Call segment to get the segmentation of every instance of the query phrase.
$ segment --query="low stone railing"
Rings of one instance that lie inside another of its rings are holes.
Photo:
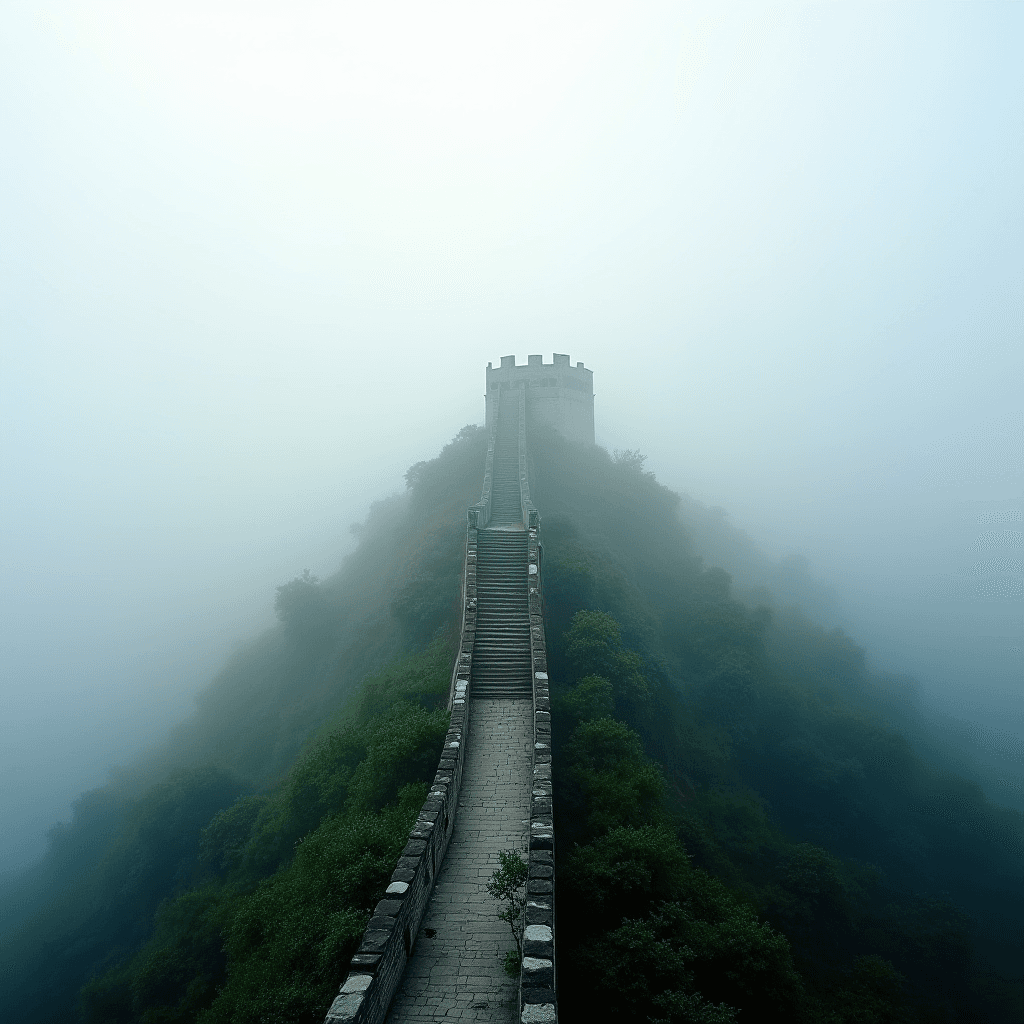
[[[324,1024],[383,1024],[412,950],[453,830],[463,772],[469,722],[467,697],[476,627],[476,568],[477,530],[471,526],[467,531],[466,559],[463,580],[463,619],[460,648],[453,670],[450,700],[450,723],[434,780],[381,902],[377,904],[360,944],[351,961],[349,974],[327,1013]]]
[[[557,999],[555,953],[555,853],[552,802],[551,710],[543,614],[542,567],[538,512],[529,503],[528,483],[523,476],[524,511],[528,525],[528,569],[533,701],[534,741],[528,867],[522,966],[519,990],[519,1018],[522,1024],[557,1024]],[[526,470],[524,417],[521,417],[521,472]]]

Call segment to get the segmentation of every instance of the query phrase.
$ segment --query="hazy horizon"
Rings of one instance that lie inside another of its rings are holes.
[[[661,482],[727,514],[773,560],[799,553],[841,599],[841,620],[877,666],[919,675],[927,700],[966,720],[1024,737],[1024,400],[1024,71],[1018,58],[1024,23],[1020,4],[532,5],[493,11],[473,5],[165,4],[11,3],[0,40],[0,123],[10,148],[0,172],[3,476],[1,812],[7,821],[0,871],[42,853],[42,831],[69,812],[70,800],[180,721],[230,649],[273,622],[273,588],[302,571],[334,572],[372,501],[402,488],[405,468],[436,453],[464,424],[483,421],[483,367],[504,355],[563,352],[594,370],[598,444],[642,450]]]

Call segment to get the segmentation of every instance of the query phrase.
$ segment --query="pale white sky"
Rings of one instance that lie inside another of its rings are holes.
[[[977,717],[1021,723],[1024,381],[1024,5],[1017,3],[742,4],[162,2],[8,0],[0,17],[0,422],[3,722],[0,726],[0,814],[22,824],[8,862],[27,856],[74,795],[181,715],[224,651],[271,620],[273,588],[303,568],[331,572],[350,542],[346,527],[467,422],[482,420],[483,366],[505,354],[565,352],[594,369],[599,442],[644,450],[663,481],[729,511],[773,556],[799,551],[847,597],[848,617],[882,662],[933,672],[935,691]]]

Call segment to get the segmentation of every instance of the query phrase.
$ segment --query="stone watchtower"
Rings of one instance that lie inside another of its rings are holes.
[[[498,393],[503,390],[525,386],[528,421],[550,424],[564,436],[577,443],[593,445],[595,441],[594,418],[593,371],[585,368],[581,361],[572,367],[569,355],[554,353],[552,364],[544,364],[541,355],[528,355],[528,364],[516,366],[515,355],[502,357],[500,367],[495,368],[489,362],[486,371],[486,425],[489,430],[493,425]]]

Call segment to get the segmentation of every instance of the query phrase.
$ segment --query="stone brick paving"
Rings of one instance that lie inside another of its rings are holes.
[[[497,852],[504,849],[527,850],[532,766],[532,700],[473,699],[470,706],[469,735],[460,801],[453,834],[411,957],[387,1018],[388,1024],[419,1024],[426,1021],[477,1020],[509,1024],[515,1022],[518,985],[502,969],[502,957],[514,945],[508,925],[496,917],[501,907],[486,894],[485,885],[499,865]]]

